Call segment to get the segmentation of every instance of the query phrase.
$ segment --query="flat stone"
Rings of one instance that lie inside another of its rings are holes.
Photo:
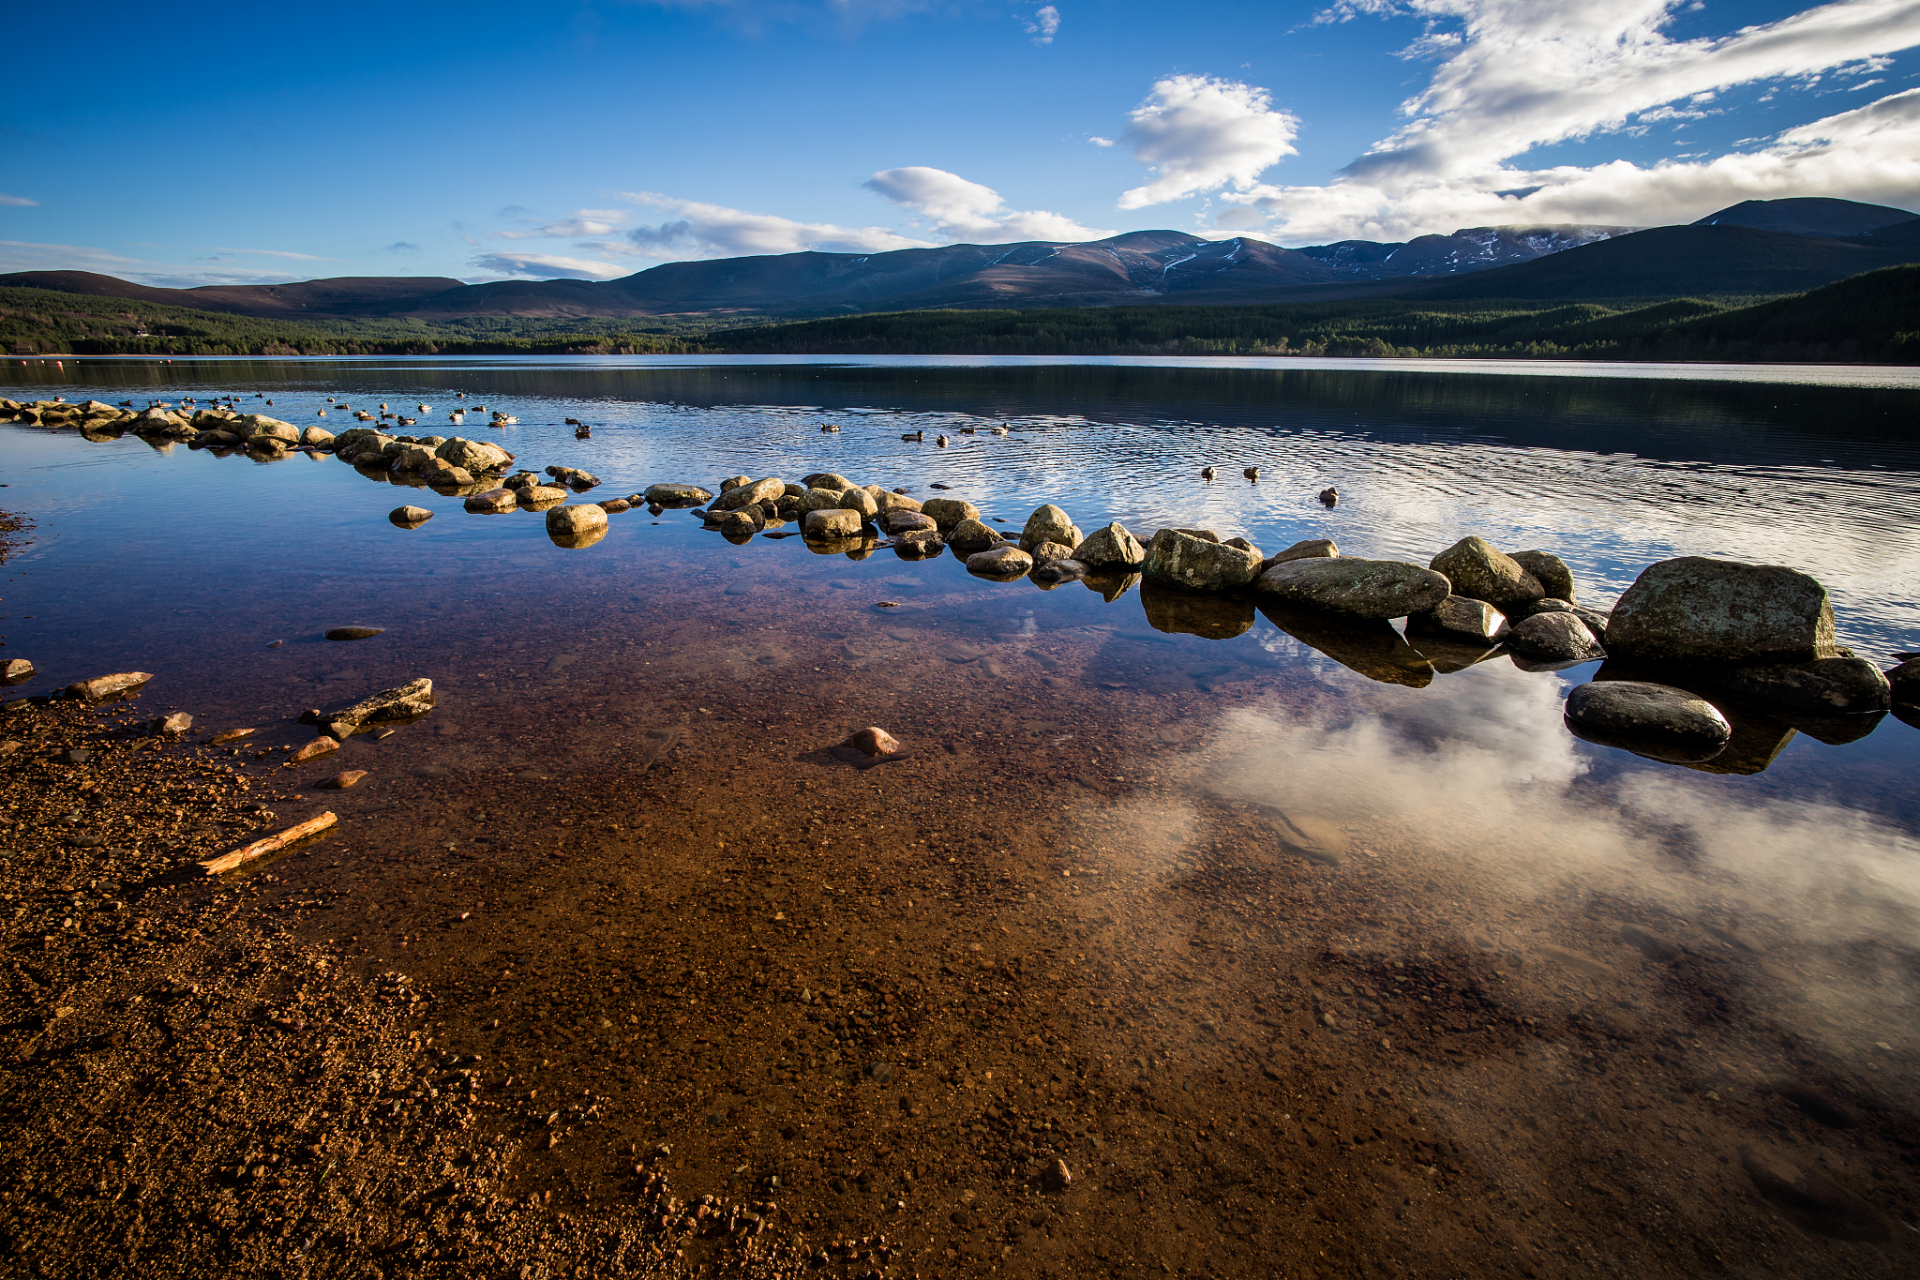
[[[1453,593],[1448,579],[1438,572],[1405,562],[1336,557],[1300,559],[1273,565],[1258,577],[1255,589],[1289,607],[1330,611],[1359,619],[1384,620],[1433,611]]]
[[[468,512],[480,514],[500,514],[517,510],[519,503],[515,491],[505,488],[499,488],[468,496],[463,505]]]
[[[193,723],[193,716],[184,712],[174,712],[153,720],[149,726],[149,731],[156,737],[179,737],[190,731]]]
[[[384,633],[384,628],[360,626],[343,626],[329,629],[322,634],[327,641],[350,641],[370,638]]]
[[[1634,737],[1663,738],[1706,747],[1720,747],[1731,737],[1731,726],[1720,710],[1704,699],[1679,688],[1647,682],[1612,680],[1581,685],[1572,690],[1566,699],[1565,716],[1573,724],[1604,733]]]
[[[291,756],[287,763],[291,765],[297,765],[337,751],[340,745],[339,741],[323,733],[304,745]]]
[[[1276,564],[1305,559],[1337,558],[1339,553],[1336,543],[1328,539],[1312,539],[1298,542],[1269,558],[1263,563],[1262,572]]]
[[[1703,557],[1684,557],[1656,563],[1643,571],[1612,611],[1604,640],[1609,652],[1620,658],[1648,661],[1740,663],[1759,662],[1808,662],[1837,654],[1831,605],[1825,588],[1809,575],[1787,567],[1749,564]]]
[[[428,713],[435,704],[432,679],[419,678],[402,685],[381,691],[345,709],[319,717],[325,732],[334,737],[343,738],[375,726],[413,722]]]
[[[341,790],[350,789],[362,780],[368,775],[368,771],[360,770],[347,770],[328,778],[319,785],[325,789]]]
[[[239,728],[220,732],[214,735],[209,741],[209,745],[221,745],[242,740],[255,734],[258,730],[254,728]]]
[[[913,532],[938,533],[938,525],[936,521],[917,510],[896,510],[886,513],[883,523],[887,532],[896,536]]]
[[[154,677],[151,673],[125,672],[98,677],[68,686],[67,691],[68,695],[94,702],[139,692]]]
[[[647,503],[666,507],[694,506],[711,500],[714,495],[709,491],[697,485],[681,483],[662,483],[649,486],[642,496]]]

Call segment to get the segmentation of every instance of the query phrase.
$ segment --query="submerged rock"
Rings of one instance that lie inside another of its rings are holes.
[[[1433,558],[1429,567],[1449,579],[1454,594],[1482,600],[1508,611],[1549,594],[1540,581],[1513,558],[1501,552],[1484,539],[1470,535]]]
[[[24,659],[9,659],[0,665],[0,685],[14,685],[26,682],[36,676],[36,670],[31,661]]]
[[[463,504],[468,512],[482,514],[503,514],[518,510],[518,500],[513,490],[503,488],[499,488],[468,496]]]
[[[1093,569],[1133,569],[1145,564],[1146,550],[1121,523],[1112,522],[1106,526],[1093,532],[1074,547],[1071,558]]]
[[[350,641],[371,638],[384,633],[384,628],[353,625],[331,628],[323,633],[323,638],[330,641]]]
[[[1148,545],[1142,572],[1149,581],[1196,591],[1224,591],[1250,586],[1259,574],[1262,558],[1257,548],[1243,538],[1236,537],[1223,542],[1207,540],[1196,533],[1175,529],[1160,529]]]
[[[1811,576],[1787,567],[1748,564],[1704,557],[1683,557],[1654,564],[1642,572],[1612,611],[1604,642],[1615,656],[1643,661],[1745,663],[1754,662],[1807,662],[1836,655],[1832,608],[1825,588]]]
[[[1325,610],[1363,619],[1383,620],[1430,612],[1442,604],[1451,593],[1449,580],[1438,572],[1405,562],[1336,557],[1301,559],[1275,564],[1259,576],[1256,589],[1290,607]]]
[[[1037,567],[1029,577],[1037,584],[1049,586],[1084,577],[1089,571],[1088,566],[1078,560],[1070,558],[1052,560]]]
[[[345,709],[320,715],[319,720],[323,733],[338,740],[382,726],[413,722],[430,712],[435,703],[432,679],[419,678],[405,684],[378,692]]]
[[[416,528],[432,518],[434,513],[430,509],[409,505],[403,505],[390,512],[388,517],[391,523],[402,528]]]

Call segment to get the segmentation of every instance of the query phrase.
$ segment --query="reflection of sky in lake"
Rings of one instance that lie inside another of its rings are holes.
[[[1606,606],[1647,563],[1681,553],[1790,564],[1817,575],[1833,594],[1841,639],[1873,657],[1918,646],[1920,452],[1910,430],[1920,395],[1899,377],[1834,375],[1835,386],[1748,382],[1444,374],[1407,363],[1377,368],[1212,362],[874,361],[631,361],[561,362],[491,360],[103,362],[10,366],[10,397],[168,398],[265,391],[278,417],[342,430],[352,418],[316,415],[334,395],[359,407],[433,405],[413,432],[459,432],[500,442],[536,471],[552,463],[588,468],[607,482],[595,495],[625,494],[657,481],[833,471],[929,497],[935,481],[1017,526],[1040,501],[1063,504],[1087,530],[1115,518],[1142,533],[1168,523],[1246,534],[1269,552],[1303,537],[1333,537],[1346,553],[1424,561],[1469,532],[1511,549],[1549,548],[1573,565],[1584,601]],[[338,463],[295,457],[269,466],[126,439],[102,443],[8,427],[9,506],[41,521],[40,539],[15,562],[44,595],[33,620],[10,613],[8,649],[85,664],[183,597],[210,611],[199,625],[229,630],[257,598],[294,587],[317,603],[380,600],[389,611],[439,595],[514,600],[614,573],[643,595],[660,590],[687,556],[808,559],[797,541],[728,547],[683,516],[624,518],[597,548],[569,555],[549,544],[538,516],[467,517],[455,499],[373,483]],[[1915,731],[1890,719],[1866,741],[1835,749],[1798,736],[1759,778],[1674,780],[1703,794],[1842,797],[1915,825],[1902,775],[1913,762]],[[1501,776],[1542,752],[1627,769],[1626,758],[1565,739],[1555,707],[1542,702]],[[1218,653],[1254,646],[1343,682],[1357,678],[1261,621]],[[1508,687],[1478,670],[1440,678],[1426,696],[1435,708]],[[383,515],[401,500],[433,507],[440,517],[412,535],[391,530]],[[457,428],[444,415],[464,401],[517,415],[518,425],[491,430],[478,412]],[[1078,592],[1027,598],[1038,614],[1062,623]],[[1512,676],[1536,701],[1558,696],[1561,678]],[[911,571],[931,581],[960,572],[945,561]],[[574,440],[568,416],[593,425],[591,440]],[[1342,497],[1329,511],[1314,496],[1330,484]],[[1249,463],[1264,468],[1257,486],[1238,476]],[[1209,486],[1197,474],[1210,463],[1223,477]]]

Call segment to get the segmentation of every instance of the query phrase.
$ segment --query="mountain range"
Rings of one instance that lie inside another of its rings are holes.
[[[1140,231],[1086,243],[1027,242],[1009,245],[959,245],[868,254],[810,252],[663,264],[614,281],[509,281],[470,285],[445,277],[348,277],[272,285],[162,289],[87,272],[45,271],[0,275],[0,286],[36,288],[276,319],[412,318],[434,322],[474,317],[810,316],[944,308],[1073,307],[1171,302],[1221,304],[1389,297],[1553,299],[1650,297],[1683,294],[1774,294],[1808,289],[1882,266],[1920,260],[1920,220],[1907,210],[1835,199],[1746,201],[1685,226],[1647,228],[1575,225],[1484,227],[1390,243],[1354,240],[1290,250],[1248,237],[1212,241],[1178,231]]]

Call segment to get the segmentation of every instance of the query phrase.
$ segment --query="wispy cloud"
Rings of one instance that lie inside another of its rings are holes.
[[[38,206],[39,201],[26,197],[0,193],[0,206],[31,207]]]
[[[810,251],[869,252],[929,246],[929,242],[911,239],[884,227],[851,228],[833,224],[804,222],[769,214],[760,214],[648,192],[622,193],[621,198],[668,215],[659,225],[635,227],[626,233],[627,242],[642,255],[662,259],[684,259]]]
[[[530,224],[525,230],[505,231],[494,233],[503,239],[573,238],[614,234],[629,215],[626,210],[606,210],[580,209],[568,219],[542,224],[533,219],[521,219]]]
[[[1364,14],[1409,16],[1426,22],[1429,31],[1404,53],[1437,61],[1427,85],[1400,105],[1407,123],[1356,159],[1332,183],[1316,186],[1256,185],[1222,195],[1263,215],[1268,232],[1291,243],[1356,236],[1389,239],[1491,222],[1682,222],[1741,199],[1823,194],[1902,204],[1920,197],[1920,138],[1903,94],[1775,136],[1761,153],[1671,159],[1644,166],[1621,159],[1594,165],[1532,168],[1518,162],[1531,151],[1558,143],[1643,131],[1651,121],[1691,119],[1726,89],[1758,83],[1808,88],[1822,75],[1871,76],[1891,54],[1920,43],[1920,5],[1911,0],[1841,0],[1716,37],[1675,40],[1666,31],[1686,0],[1590,0],[1575,10],[1517,0],[1347,0],[1320,15],[1328,23]]]
[[[216,247],[215,253],[234,253],[293,260],[322,262],[331,261],[338,261],[338,259],[290,251],[269,250],[223,247]]]
[[[606,280],[629,274],[631,270],[620,265],[580,258],[534,253],[493,252],[480,255],[473,260],[474,267],[485,275],[526,277],[539,279],[562,278],[589,280]]]
[[[1001,243],[1024,240],[1082,241],[1114,235],[1115,231],[1086,228],[1067,216],[1045,211],[1018,211],[1009,209],[997,191],[943,170],[920,165],[877,172],[863,186],[911,210],[924,219],[943,240],[977,243]]]
[[[1250,189],[1263,171],[1297,151],[1292,144],[1300,122],[1291,112],[1274,109],[1267,89],[1200,75],[1176,75],[1155,83],[1147,99],[1131,113],[1124,139],[1132,145],[1134,158],[1154,171],[1153,181],[1125,192],[1118,201],[1121,209],[1136,209],[1226,187]]]
[[[0,273],[67,270],[93,272],[158,287],[187,288],[207,285],[280,283],[288,280],[288,275],[241,266],[214,270],[133,258],[97,247],[12,241],[0,241]],[[228,262],[233,259],[215,258],[201,261]]]
[[[418,254],[421,250],[421,246],[412,242],[402,241],[397,241],[386,246],[383,252],[391,253]]]

